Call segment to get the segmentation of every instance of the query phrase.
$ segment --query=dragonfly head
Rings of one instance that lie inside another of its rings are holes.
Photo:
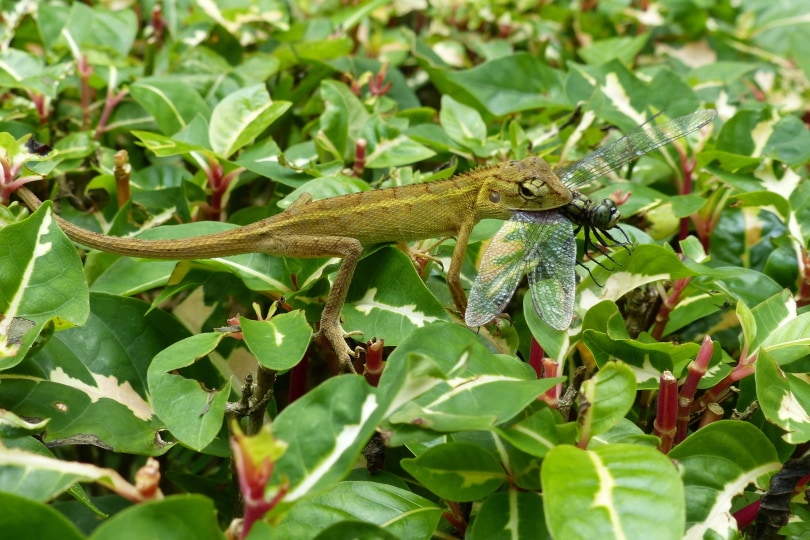
[[[493,213],[502,214],[506,211],[543,211],[561,207],[571,202],[573,194],[559,179],[547,162],[538,157],[530,157],[525,159],[506,162],[486,171],[492,173],[486,177],[478,202],[480,208],[488,208]]]
[[[592,208],[590,219],[592,225],[601,230],[607,230],[616,226],[621,217],[621,213],[615,202],[611,199],[607,198],[600,203]]]

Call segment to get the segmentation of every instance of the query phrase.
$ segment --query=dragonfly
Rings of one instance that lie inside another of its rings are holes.
[[[572,202],[557,209],[534,212],[518,211],[503,225],[484,252],[478,274],[470,291],[465,323],[472,328],[489,322],[504,310],[524,275],[528,274],[529,288],[534,307],[541,319],[557,330],[567,330],[572,322],[576,281],[576,235],[580,229],[585,232],[586,252],[592,236],[602,246],[612,244],[628,246],[629,242],[618,242],[608,231],[618,227],[621,214],[615,202],[607,198],[597,204],[575,188],[598,178],[657,148],[700,129],[716,117],[716,111],[707,109],[660,123],[656,123],[656,116],[616,141],[600,148],[579,161],[556,170],[557,177],[571,190]]]

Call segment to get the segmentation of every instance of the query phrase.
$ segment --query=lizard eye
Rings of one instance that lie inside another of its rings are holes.
[[[490,191],[489,196],[489,200],[493,203],[498,203],[500,200],[500,193],[497,191]]]

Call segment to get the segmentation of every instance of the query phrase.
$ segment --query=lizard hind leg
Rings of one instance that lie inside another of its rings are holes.
[[[333,236],[280,235],[263,239],[260,248],[262,252],[289,257],[339,257],[343,259],[337,273],[322,312],[319,329],[313,335],[314,340],[324,337],[330,344],[337,355],[341,372],[357,373],[350,359],[358,357],[362,347],[351,348],[346,342],[345,338],[360,332],[346,333],[340,322],[340,313],[344,303],[354,271],[362,253],[362,245],[357,239],[349,237]]]

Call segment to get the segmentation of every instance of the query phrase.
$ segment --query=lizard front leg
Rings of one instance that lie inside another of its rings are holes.
[[[466,312],[467,304],[467,296],[461,283],[460,274],[461,268],[465,257],[470,234],[475,223],[470,220],[462,224],[457,234],[456,245],[453,252],[450,267],[447,273],[447,281],[449,289],[455,305],[463,319]]]
[[[321,317],[320,326],[313,338],[325,337],[337,355],[342,372],[355,372],[350,357],[358,357],[362,348],[358,346],[353,350],[347,345],[345,338],[347,334],[340,324],[340,315],[351,281],[354,271],[362,253],[362,245],[357,239],[349,237],[330,236],[282,235],[259,240],[259,250],[271,254],[292,257],[310,258],[315,257],[339,257],[343,259],[326,301]]]

